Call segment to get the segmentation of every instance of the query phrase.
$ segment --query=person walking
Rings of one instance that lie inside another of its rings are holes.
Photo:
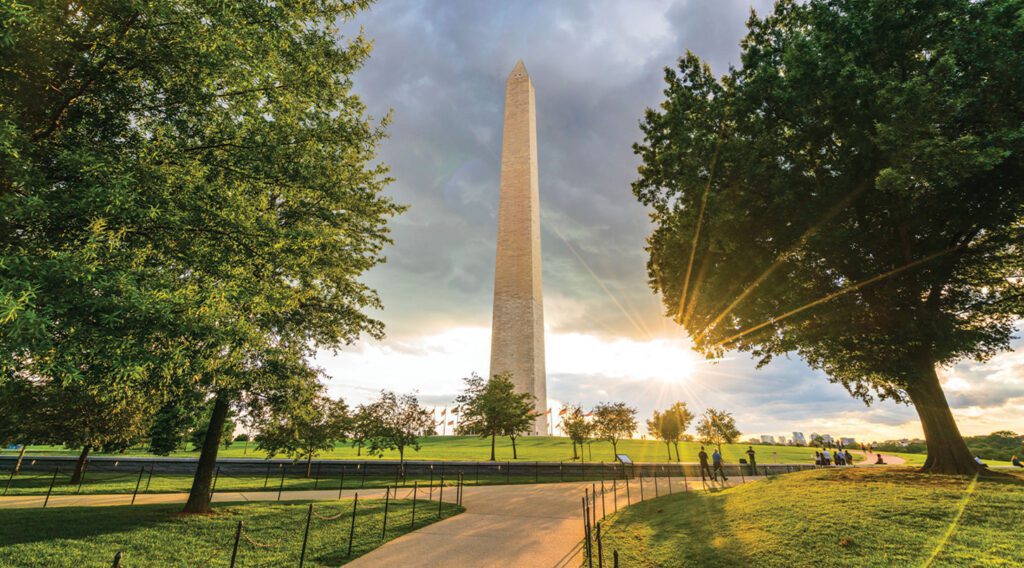
[[[712,453],[713,471],[713,480],[717,480],[717,475],[721,474],[723,482],[728,480],[724,473],[722,456],[719,450],[717,449]]]
[[[822,466],[831,466],[831,454],[827,448],[822,448]]]
[[[814,454],[815,460],[815,465],[817,466],[821,466],[822,464],[822,457],[820,452],[819,451],[815,451],[815,456]]]
[[[1020,467],[1024,468],[1024,463],[1018,458],[1019,457],[1015,455],[1011,457],[1011,462],[1012,466],[1016,467]]]
[[[750,475],[756,476],[756,454],[752,447],[753,446],[748,446],[748,449],[746,453],[748,457],[750,469]]]
[[[704,446],[702,446],[698,455],[700,463],[700,468],[702,479],[706,477],[712,477],[712,472],[709,466],[708,459],[708,455],[705,450]]]
[[[850,450],[845,450],[844,453],[844,457],[846,464],[851,466],[854,465],[854,460],[853,455],[848,451]]]

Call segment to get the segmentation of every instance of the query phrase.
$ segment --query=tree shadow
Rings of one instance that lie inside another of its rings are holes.
[[[4,545],[28,544],[58,539],[67,540],[81,540],[107,534],[127,532],[160,524],[173,522],[181,508],[181,505],[148,505],[133,507],[60,507],[49,509],[32,508],[0,510],[0,542]]]

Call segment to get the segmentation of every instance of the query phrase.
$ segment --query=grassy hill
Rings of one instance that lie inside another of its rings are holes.
[[[678,494],[638,504],[609,517],[603,528],[606,559],[617,549],[622,566],[688,567],[743,566],[1024,566],[1024,549],[1018,539],[1024,527],[1024,478],[979,479],[972,492],[969,479],[950,476],[920,475],[906,469],[854,469],[804,471],[714,493]]]
[[[487,460],[489,456],[489,440],[465,436],[434,436],[421,439],[421,451],[408,451],[405,458],[417,460]],[[571,460],[573,456],[572,445],[567,437],[521,437],[517,443],[519,461],[554,461]],[[759,463],[813,463],[814,448],[786,446],[754,446]],[[665,444],[650,440],[622,440],[617,451],[627,454],[634,462],[664,462],[668,458]],[[596,440],[585,449],[583,458],[587,461],[615,461],[611,444]],[[219,457],[265,457],[264,453],[256,450],[254,443],[235,442],[229,448],[220,450]],[[357,456],[357,450],[345,443],[317,456],[323,459],[364,459],[367,455]],[[56,446],[30,446],[30,455],[78,455],[75,451]],[[696,442],[684,442],[679,445],[681,458],[683,462],[696,462],[700,444]],[[746,443],[723,446],[726,462],[737,463],[739,458],[745,458]],[[512,460],[511,442],[505,438],[497,441],[497,459],[501,461]],[[198,451],[182,451],[171,454],[177,457],[198,457]],[[143,451],[130,450],[127,455],[151,455]],[[383,457],[397,460],[398,452],[390,452]],[[8,455],[16,452],[4,449],[3,454]],[[923,460],[923,456],[916,455],[911,457]]]

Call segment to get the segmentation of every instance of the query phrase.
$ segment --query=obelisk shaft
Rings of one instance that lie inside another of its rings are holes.
[[[533,87],[524,65],[520,60],[507,79],[501,167],[499,216],[493,312],[490,375],[510,373],[519,392],[527,392],[535,396],[538,415],[533,434],[547,434],[547,414],[542,285],[536,119]]]

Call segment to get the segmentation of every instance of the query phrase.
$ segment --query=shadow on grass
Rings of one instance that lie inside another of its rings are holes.
[[[0,543],[4,546],[48,541],[57,539],[70,540],[80,540],[107,534],[125,532],[172,522],[176,519],[181,508],[181,504],[129,507],[78,507],[42,509],[12,509],[0,510]]]
[[[685,558],[714,559],[711,566],[750,566],[752,559],[734,542],[729,540],[719,522],[724,516],[724,500],[707,494],[690,492],[676,494],[636,504],[623,511],[615,521],[615,525],[628,526],[631,532],[644,534],[643,551],[632,547],[642,539],[630,538],[617,538],[618,553],[628,559],[646,559],[654,565],[680,565]],[[673,558],[653,558],[648,556],[667,549],[674,550],[677,556]],[[717,488],[709,490],[709,494],[717,494],[728,490]],[[614,524],[609,535],[619,537]],[[612,549],[605,548],[606,555],[612,555]],[[667,511],[675,514],[663,514]]]

